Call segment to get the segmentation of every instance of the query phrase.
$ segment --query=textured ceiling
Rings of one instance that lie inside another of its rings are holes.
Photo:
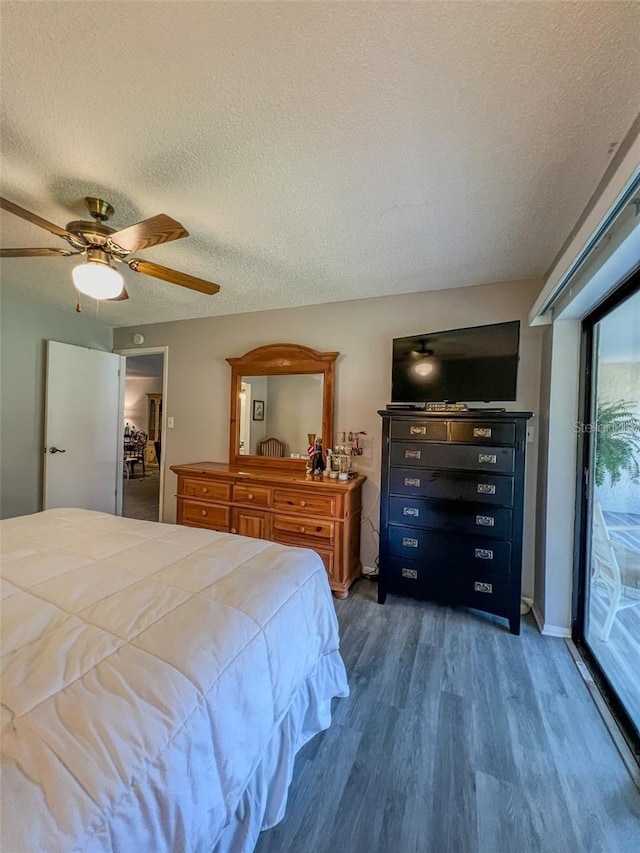
[[[256,310],[542,276],[571,230],[636,116],[640,90],[640,4],[633,2],[302,2],[294,3],[138,2],[3,2],[1,6],[2,130],[2,195],[59,224],[82,217],[84,195],[104,197],[117,208],[111,224],[118,228],[162,212],[182,221],[191,237],[140,253],[147,259],[220,283],[219,295],[205,297],[124,269],[130,301],[99,306],[101,320],[115,326]],[[76,259],[6,259],[2,265],[3,288],[72,311],[76,302],[69,272]],[[2,246],[65,246],[63,242],[5,212],[1,213]]]

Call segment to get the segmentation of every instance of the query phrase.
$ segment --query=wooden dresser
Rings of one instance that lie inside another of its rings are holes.
[[[361,476],[343,483],[336,480],[308,478],[301,472],[220,463],[203,462],[170,467],[178,477],[177,500],[177,522],[184,525],[205,528],[273,541],[288,545],[310,548],[317,552],[325,564],[331,588],[338,598],[346,598],[351,584],[361,573],[362,567],[360,559],[361,491],[365,477]]]

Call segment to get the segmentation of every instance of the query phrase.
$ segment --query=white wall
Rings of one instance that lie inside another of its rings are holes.
[[[518,400],[509,408],[537,412],[539,394],[541,329],[527,326],[527,315],[541,287],[541,281],[520,281],[344,302],[128,328],[114,330],[116,349],[125,346],[135,331],[143,331],[148,346],[169,345],[168,404],[167,415],[175,417],[175,428],[167,431],[163,448],[169,465],[195,461],[228,461],[230,369],[224,358],[241,355],[255,347],[277,342],[299,343],[320,350],[341,352],[336,365],[335,433],[365,430],[364,455],[358,458],[358,469],[368,477],[363,490],[363,513],[372,520],[363,527],[362,556],[365,565],[373,566],[377,551],[377,539],[371,525],[377,529],[380,474],[381,419],[376,412],[390,401],[391,343],[394,337],[450,328],[522,319]],[[533,597],[534,538],[537,443],[529,444],[526,496],[523,579],[523,595]],[[175,476],[169,472],[165,482],[165,521],[175,520]]]
[[[32,513],[41,510],[45,341],[52,340],[107,351],[112,349],[112,330],[97,323],[86,314],[76,314],[71,306],[68,312],[52,310],[30,302],[23,302],[3,294],[0,306],[0,357],[1,363],[0,386],[0,514],[3,518]]]

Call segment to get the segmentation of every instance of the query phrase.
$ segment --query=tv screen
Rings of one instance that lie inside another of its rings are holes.
[[[429,333],[393,339],[392,389],[391,403],[461,402],[491,402],[514,401],[516,397],[520,321],[503,323]]]

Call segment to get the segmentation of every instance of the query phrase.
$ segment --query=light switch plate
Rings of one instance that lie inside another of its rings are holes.
[[[174,428],[174,417],[168,417],[167,420],[167,427],[170,428]]]

